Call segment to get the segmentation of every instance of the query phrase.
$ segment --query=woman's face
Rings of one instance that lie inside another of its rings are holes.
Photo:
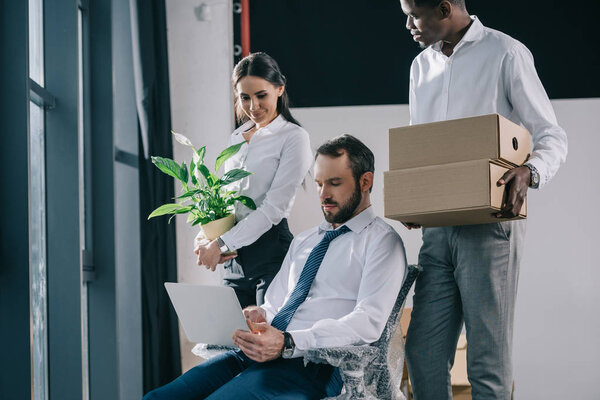
[[[283,94],[284,86],[276,86],[264,79],[256,76],[252,76],[248,75],[240,79],[235,87],[238,94],[238,101],[243,111],[258,127],[262,127],[266,125],[278,116],[277,108],[277,100]]]

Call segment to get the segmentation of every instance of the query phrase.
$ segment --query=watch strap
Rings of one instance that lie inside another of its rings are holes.
[[[531,175],[529,186],[532,188],[537,189],[539,186],[540,181],[540,177],[539,173],[536,168],[531,164],[527,163],[524,165],[529,168]]]
[[[284,344],[281,355],[285,358],[290,358],[293,354],[295,350],[295,344],[291,335],[289,332],[284,331],[283,333],[284,339]]]
[[[220,236],[216,238],[217,243],[222,254],[224,254],[230,252],[230,250]]]

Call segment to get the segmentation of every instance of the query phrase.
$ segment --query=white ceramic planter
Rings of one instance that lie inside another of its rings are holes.
[[[219,236],[230,230],[234,226],[235,222],[235,214],[231,214],[226,217],[216,220],[204,225],[201,225],[204,237],[210,240],[214,240]]]

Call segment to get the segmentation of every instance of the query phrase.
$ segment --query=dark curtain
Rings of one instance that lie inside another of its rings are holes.
[[[167,42],[165,0],[130,0],[132,16],[132,30],[136,94],[140,137],[140,150],[139,154],[141,229],[143,359],[144,392],[165,384],[181,374],[180,353],[177,318],[162,283],[177,280],[175,223],[168,224],[168,218],[155,218],[147,221],[147,216],[158,206],[172,201],[174,189],[172,178],[162,173],[151,163],[150,155],[157,155],[172,158],[171,125],[169,95]]]

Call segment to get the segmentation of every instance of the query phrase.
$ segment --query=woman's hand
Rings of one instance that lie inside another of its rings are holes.
[[[197,263],[199,266],[204,265],[208,269],[215,271],[217,264],[221,264],[227,261],[236,257],[236,254],[224,255],[221,253],[220,249],[216,240],[210,241],[206,239],[202,239],[197,241],[197,245],[194,250],[195,254],[197,254]]]
[[[196,237],[194,239],[194,252],[197,256],[199,252],[199,246],[205,242],[207,243],[209,242],[204,235],[202,230],[200,230]]]

